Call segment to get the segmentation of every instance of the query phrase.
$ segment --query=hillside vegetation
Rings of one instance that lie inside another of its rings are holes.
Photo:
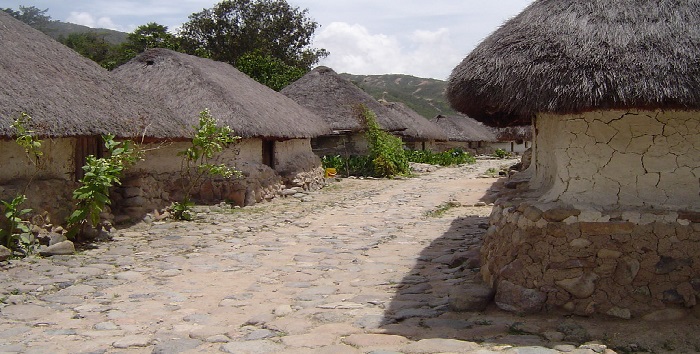
[[[115,45],[123,43],[127,40],[127,33],[109,29],[99,28],[91,28],[86,26],[70,23],[52,20],[39,29],[49,36],[57,40],[68,37],[70,34],[77,33],[93,33],[101,36],[110,44]]]
[[[418,113],[427,118],[432,118],[439,114],[446,115],[458,114],[450,108],[449,104],[444,97],[444,93],[446,85],[446,81],[428,78],[421,78],[409,75],[397,74],[373,75],[356,75],[344,73],[341,76],[351,81],[368,93],[378,99],[383,98],[388,101],[393,102],[403,102]]]

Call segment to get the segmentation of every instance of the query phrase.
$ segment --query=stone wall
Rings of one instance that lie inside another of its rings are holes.
[[[482,253],[482,276],[497,291],[496,302],[503,309],[526,313],[548,309],[559,308],[578,314],[602,313],[623,318],[654,316],[682,308],[700,310],[696,305],[700,291],[700,212],[673,212],[654,209],[633,209],[604,211],[580,209],[561,203],[543,203],[532,200],[512,199],[498,201],[493,210]]]
[[[566,116],[552,115],[539,115],[535,121],[536,134],[533,158],[535,169],[531,187],[539,190],[543,201],[561,201],[575,205],[613,206],[618,205],[700,210],[700,113],[669,111],[608,111]]]

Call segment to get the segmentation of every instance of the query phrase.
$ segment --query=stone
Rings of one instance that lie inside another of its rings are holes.
[[[290,305],[279,305],[279,306],[275,308],[273,312],[275,316],[282,317],[282,316],[286,316],[294,312]]]
[[[582,233],[588,235],[601,235],[624,234],[628,234],[632,232],[635,228],[635,224],[630,222],[583,222],[579,223]]]
[[[66,240],[44,248],[40,249],[39,254],[43,256],[66,255],[71,255],[75,253],[75,247],[72,241]]]
[[[56,244],[67,240],[67,238],[65,235],[58,233],[50,233],[49,236],[49,246],[52,246]]]
[[[695,306],[697,303],[695,292],[693,286],[688,282],[679,284],[676,288],[676,292],[683,297],[684,305],[689,308]]]
[[[673,321],[682,319],[688,315],[686,311],[682,309],[672,308],[668,308],[666,309],[658,310],[645,315],[642,318],[647,321],[657,322],[658,321]]]
[[[133,347],[145,347],[151,345],[151,339],[149,336],[139,335],[130,335],[132,336],[127,336],[120,339],[112,343],[112,347],[120,349],[125,349]]]
[[[529,220],[533,222],[536,222],[542,218],[543,212],[538,208],[534,206],[528,206],[523,212],[523,216]]]
[[[274,343],[270,341],[264,340],[260,340],[256,341],[230,342],[221,346],[220,351],[227,353],[236,354],[268,354],[281,352],[284,348],[284,346],[280,344]]]
[[[477,349],[481,346],[473,342],[471,342],[453,339],[441,339],[422,339],[416,342],[404,346],[399,350],[403,353],[412,354],[450,353],[466,353]]]
[[[627,285],[631,284],[637,275],[640,269],[640,263],[638,260],[629,258],[624,258],[618,261],[617,266],[614,272],[613,277],[615,281],[619,284],[623,285]]]
[[[606,314],[611,316],[620,318],[625,319],[630,319],[631,317],[631,311],[628,309],[621,308],[617,307],[613,307],[607,311]]]
[[[596,281],[600,278],[598,275],[592,272],[590,272],[580,276],[576,278],[562,280],[554,282],[559,286],[571,294],[580,299],[588,298],[592,295],[595,290]]]
[[[469,283],[463,286],[452,288],[449,294],[449,306],[453,311],[462,312],[474,312],[483,311],[494,298],[495,291],[489,286],[485,284]]]
[[[99,331],[114,330],[118,330],[119,328],[117,325],[112,322],[102,322],[95,324],[93,327],[94,329]]]
[[[597,254],[598,258],[613,259],[619,258],[622,254],[621,252],[613,250],[605,249],[600,249]]]
[[[542,217],[546,220],[552,222],[560,222],[566,219],[571,216],[576,216],[580,215],[580,210],[572,208],[553,208],[547,210],[543,212]]]
[[[366,347],[393,346],[405,344],[410,341],[408,339],[402,336],[397,335],[381,334],[353,334],[343,339],[343,343],[356,347]]]
[[[191,350],[196,348],[204,342],[194,339],[172,339],[157,343],[154,347],[152,353],[155,354],[174,354]]]
[[[255,340],[260,340],[269,338],[273,338],[277,336],[277,332],[266,329],[259,329],[253,331],[244,337],[244,339],[248,341]]]
[[[540,312],[542,309],[547,297],[546,293],[535,289],[529,289],[506,280],[502,280],[498,284],[496,291],[495,298],[496,305],[503,310],[513,312],[525,314]]]
[[[593,243],[592,242],[586,239],[582,238],[578,238],[573,240],[568,244],[572,247],[577,248],[584,248],[589,246]]]
[[[5,261],[8,259],[12,256],[12,251],[6,247],[4,246],[0,246],[0,261]]]

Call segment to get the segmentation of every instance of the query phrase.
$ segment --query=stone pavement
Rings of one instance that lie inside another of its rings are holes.
[[[438,169],[415,178],[391,180],[344,179],[301,199],[289,197],[252,207],[231,209],[223,206],[199,207],[195,222],[162,221],[143,223],[116,231],[114,240],[71,256],[13,260],[0,271],[0,353],[413,353],[615,353],[598,342],[591,342],[591,330],[573,319],[558,317],[522,318],[493,309],[481,313],[453,312],[449,296],[478,283],[478,249],[491,207],[479,202],[495,179],[474,178],[488,168],[502,165],[504,161],[481,161],[477,165]]]

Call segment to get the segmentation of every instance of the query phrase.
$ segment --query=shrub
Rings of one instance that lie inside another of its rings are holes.
[[[408,150],[405,152],[407,157],[410,162],[431,164],[435,165],[446,166],[457,165],[466,163],[471,164],[476,162],[476,159],[469,153],[457,148],[454,148],[440,153],[436,153],[425,150]]]
[[[364,120],[367,129],[366,134],[370,149],[370,158],[373,164],[374,176],[379,177],[391,177],[409,173],[409,168],[408,161],[404,152],[402,140],[398,137],[392,135],[382,130],[376,120],[376,115],[364,105],[360,105],[358,109],[360,117]]]
[[[507,157],[511,154],[504,150],[500,148],[495,150],[494,155],[495,156],[502,159]]]

